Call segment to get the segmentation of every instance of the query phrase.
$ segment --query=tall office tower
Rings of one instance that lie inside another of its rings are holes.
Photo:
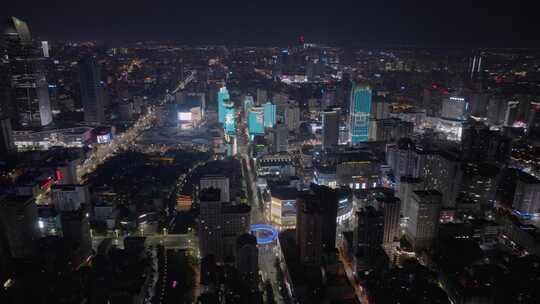
[[[326,109],[322,114],[322,125],[323,123],[322,130],[323,135],[322,138],[322,143],[323,149],[327,149],[338,145],[339,135],[339,114],[337,110],[333,109]]]
[[[419,173],[417,169],[418,165],[418,155],[416,152],[416,148],[415,144],[411,139],[407,138],[401,138],[396,144],[387,146],[386,161],[392,170],[396,179],[396,184],[399,184],[399,178],[402,176],[407,176],[418,177]]]
[[[289,95],[282,93],[278,93],[274,94],[272,99],[274,104],[276,105],[276,117],[280,118],[276,120],[280,120],[284,121],[285,111],[287,107],[289,99]]]
[[[230,202],[230,189],[229,178],[224,176],[216,175],[207,175],[202,177],[200,181],[200,190],[211,188],[220,189],[220,202]]]
[[[70,249],[77,253],[78,260],[82,262],[91,254],[92,244],[90,234],[90,225],[88,216],[84,208],[79,208],[78,210],[72,211],[63,211],[60,216],[61,220],[63,238]]]
[[[276,105],[270,102],[268,102],[264,104],[264,127],[267,128],[272,128],[275,126],[276,122]]]
[[[230,100],[230,96],[228,91],[226,87],[224,86],[225,87],[221,87],[219,91],[217,96],[218,100],[217,99],[218,107],[218,122],[223,123],[225,119],[225,102],[226,100]]]
[[[474,80],[481,75],[482,64],[482,60],[483,58],[481,54],[480,54],[473,56],[469,61],[469,75],[471,80]]]
[[[307,265],[316,266],[320,265],[324,254],[329,251],[334,250],[336,238],[338,198],[337,191],[328,187],[312,184],[309,191],[301,193],[297,201],[297,218],[296,231],[301,263]]]
[[[243,109],[244,113],[244,117],[248,117],[249,113],[249,111],[255,104],[254,99],[253,101],[253,96],[249,95],[246,95],[244,99]]]
[[[412,197],[413,192],[415,191],[424,189],[424,183],[422,179],[417,177],[407,176],[400,176],[399,190],[396,195],[401,201],[401,214],[406,218],[410,218],[410,208]]]
[[[101,79],[101,70],[99,65],[93,57],[87,57],[79,61],[79,70],[80,82],[81,96],[84,114],[84,118],[85,122],[88,122],[101,124],[105,122],[105,92],[104,83]]]
[[[222,230],[220,226],[222,220],[221,217],[221,210],[222,206],[220,196],[220,190],[213,188],[204,189],[202,186],[199,195],[200,204],[199,227],[198,231],[199,233],[199,243],[201,254],[203,258],[211,254],[219,258],[223,255],[222,242]]]
[[[512,208],[522,214],[527,215],[535,215],[540,214],[540,180],[524,172],[520,172],[516,186]]]
[[[264,134],[264,108],[262,107],[253,107],[249,110],[248,115],[248,130],[251,137],[258,135]]]
[[[384,214],[372,206],[368,206],[360,209],[360,211],[355,213],[354,221],[353,242],[354,249],[353,250],[356,267],[356,271],[363,271],[369,269],[374,263],[378,255],[381,251],[384,237]]]
[[[399,227],[401,206],[401,202],[399,198],[393,196],[389,196],[384,199],[381,206],[382,206],[384,217],[384,227],[383,244],[387,244],[391,245],[399,239]]]
[[[42,53],[43,57],[48,58],[50,57],[50,47],[48,41],[41,41],[41,45]]]
[[[360,84],[354,84],[351,92],[349,114],[349,136],[351,145],[355,145],[364,142],[368,141],[369,127],[369,121],[371,109],[372,93],[371,89],[368,85]]]
[[[52,121],[52,116],[48,90],[48,85],[42,70],[41,59],[36,52],[32,45],[32,41],[27,24],[23,21],[14,17],[10,17],[7,21],[7,25],[3,33],[3,39],[5,46],[7,60],[9,68],[9,74],[11,77],[11,86],[14,106],[17,114],[14,123],[18,128],[24,128],[37,127],[49,125]]]
[[[406,237],[412,245],[415,251],[418,251],[429,248],[437,237],[441,207],[442,196],[441,192],[434,190],[421,190],[413,192],[411,200],[409,221],[406,230]]]
[[[298,132],[298,130],[300,126],[300,109],[296,103],[289,103],[285,110],[285,125],[286,123],[288,130],[294,132]]]
[[[255,236],[247,233],[241,235],[237,238],[236,251],[236,266],[240,274],[244,280],[252,282],[256,280],[258,273],[258,253],[257,240]]]
[[[495,202],[496,184],[497,177],[499,176],[500,170],[495,164],[485,162],[481,163],[477,162],[469,162],[463,164],[463,170],[464,172],[462,182],[460,189],[460,195],[481,207],[486,206],[493,207]]]
[[[11,80],[9,74],[9,70],[7,62],[0,56],[0,155],[4,155],[13,151],[15,148],[13,141],[12,130],[12,123],[14,115],[10,84]],[[0,51],[2,47],[0,44]]]
[[[11,119],[8,117],[3,117],[5,118],[0,118],[0,156],[2,156],[15,150],[15,146],[14,144],[12,132]]]
[[[261,106],[262,105],[268,101],[268,98],[267,91],[263,89],[257,89],[256,104],[257,106]]]
[[[219,189],[210,188],[200,190],[199,197],[200,202],[199,231],[199,242],[202,258],[212,254],[215,256],[217,260],[222,261],[226,258],[235,256],[237,252],[237,238],[241,235],[249,232],[251,208],[246,204],[234,205],[221,202]]]
[[[460,160],[456,158],[448,153],[441,153],[427,154],[426,157],[423,175],[425,183],[426,189],[434,189],[440,191],[442,194],[442,208],[451,208],[455,207],[455,202],[458,195],[463,173]]]
[[[235,135],[236,133],[236,113],[234,105],[234,103],[229,100],[225,100],[224,103],[224,121],[223,121],[225,132],[230,135]]]
[[[34,242],[38,236],[37,227],[37,205],[32,197],[19,197],[2,196],[0,199],[0,232],[2,232],[4,240],[6,239],[12,258],[26,258],[31,257],[34,253]]]
[[[273,139],[273,148],[274,152],[278,153],[279,152],[287,152],[288,148],[288,138],[289,132],[287,127],[282,123],[278,123],[274,129],[272,129]]]

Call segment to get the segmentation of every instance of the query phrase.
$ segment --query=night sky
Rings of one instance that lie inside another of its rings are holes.
[[[229,1],[223,0],[219,2],[202,0],[191,1],[137,0],[82,1],[78,0],[7,0],[1,5],[4,16],[13,15],[27,21],[34,36],[46,39],[95,39],[112,43],[145,40],[172,40],[188,44],[207,43],[222,43],[248,45],[278,44],[282,45],[293,44],[299,35],[304,35],[307,41],[331,43],[347,46],[382,45],[454,46],[481,47],[540,47],[540,23],[537,10],[532,7],[532,1],[518,0],[501,2],[480,0],[430,1],[403,0],[399,1],[375,0],[327,0],[320,4],[316,1]]]

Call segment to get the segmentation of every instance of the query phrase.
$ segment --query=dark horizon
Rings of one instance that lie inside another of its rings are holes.
[[[169,1],[97,1],[78,3],[62,0],[47,2],[30,0],[20,2],[12,1],[4,4],[4,17],[15,16],[27,22],[34,37],[56,40],[93,40],[116,43],[153,40],[158,41],[174,41],[187,44],[293,45],[301,34],[306,41],[346,46],[373,45],[394,45],[440,47],[476,47],[532,48],[540,46],[540,41],[535,38],[540,21],[532,18],[534,10],[527,9],[526,5],[517,3],[513,6],[502,6],[492,2],[487,6],[487,1],[468,2],[459,0],[451,3],[433,3],[421,0],[414,4],[395,1],[384,1],[368,4],[336,3],[332,6],[296,3],[287,5],[231,2],[216,4],[204,0],[190,5]]]

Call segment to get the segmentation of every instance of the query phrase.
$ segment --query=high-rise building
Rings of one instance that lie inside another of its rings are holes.
[[[396,195],[401,201],[401,213],[405,218],[409,218],[411,201],[413,192],[415,191],[424,189],[424,183],[422,179],[417,177],[407,176],[400,176],[399,190]]]
[[[524,215],[535,215],[540,214],[540,180],[524,172],[520,172],[516,186],[512,208],[520,213]]]
[[[286,124],[288,129],[293,132],[297,132],[299,127],[300,127],[300,108],[294,103],[290,102],[286,108],[285,111],[285,120],[284,118],[285,124]]]
[[[430,153],[425,155],[425,165],[422,174],[425,184],[426,189],[432,189],[440,191],[442,195],[442,202],[443,208],[451,208],[455,207],[456,199],[459,193],[463,172],[460,160],[454,156],[448,153],[441,152],[439,153]]]
[[[301,193],[297,201],[297,220],[296,231],[301,263],[307,265],[312,265],[316,266],[320,265],[323,255],[327,252],[335,249],[337,219],[338,199],[337,191],[328,187],[312,184],[309,191]]]
[[[247,95],[246,97],[245,95],[243,107],[244,113],[244,117],[248,117],[249,111],[255,104],[254,99],[253,101],[253,96],[249,95]]]
[[[84,118],[85,122],[88,122],[101,124],[105,122],[105,90],[104,83],[101,79],[101,70],[99,65],[93,57],[88,57],[83,59],[79,63],[79,68],[80,82],[81,96],[84,114]]]
[[[255,236],[247,233],[241,235],[237,238],[236,255],[236,266],[240,274],[244,280],[249,281],[255,281],[257,277],[258,273],[258,255],[257,240]]]
[[[222,202],[219,189],[210,188],[200,190],[199,196],[200,204],[199,229],[199,242],[202,258],[211,254],[215,256],[218,261],[222,261],[226,258],[230,257],[234,258],[237,253],[237,238],[241,235],[249,232],[250,222],[250,214],[251,208],[247,205],[243,204],[237,205]]]
[[[230,135],[235,135],[236,133],[236,113],[234,105],[234,103],[229,100],[225,100],[224,103],[224,121],[223,121],[225,132]]]
[[[11,152],[15,150],[15,145],[14,145],[12,129],[11,123],[11,119],[8,117],[3,117],[5,118],[0,118],[0,155],[4,155]]]
[[[407,138],[401,138],[396,144],[387,146],[386,161],[392,170],[396,179],[396,184],[399,184],[399,180],[401,176],[405,176],[418,177],[420,173],[418,169],[419,155],[416,151],[415,143],[411,139]]]
[[[354,219],[353,244],[354,261],[356,265],[356,270],[360,271],[364,271],[372,266],[377,256],[381,251],[384,237],[384,214],[379,210],[372,206],[368,206],[364,208],[361,208],[359,212],[356,212]]]
[[[218,98],[217,102],[218,104],[218,122],[223,123],[224,123],[225,117],[225,102],[226,100],[230,100],[230,96],[228,91],[226,87],[224,86],[225,87],[221,87],[219,91],[217,96]]]
[[[323,123],[322,130],[322,143],[324,150],[338,145],[339,135],[339,114],[337,110],[333,109],[327,109],[322,114],[322,125]]]
[[[360,84],[355,84],[351,91],[349,115],[349,134],[351,146],[359,143],[368,141],[369,131],[369,121],[371,109],[372,95],[371,89],[368,85]]]
[[[415,251],[418,251],[429,248],[437,237],[441,207],[442,196],[441,192],[434,190],[421,190],[413,192],[410,207],[410,216],[406,230],[406,237],[412,245]]]
[[[49,125],[52,121],[52,115],[49,97],[48,86],[42,67],[42,59],[32,45],[32,41],[28,26],[24,21],[14,17],[10,17],[7,21],[7,25],[3,32],[3,39],[5,46],[5,58],[7,58],[8,65],[11,78],[12,100],[17,115],[13,121],[18,128],[24,128],[37,127]]]
[[[200,183],[200,190],[211,188],[220,189],[220,202],[230,202],[230,189],[229,178],[219,175],[206,175],[201,178]]]
[[[0,198],[0,231],[6,240],[12,258],[26,258],[31,257],[34,253],[34,242],[38,236],[37,225],[37,206],[33,197],[14,197],[4,196]]]
[[[399,227],[400,219],[401,203],[400,199],[393,196],[385,197],[382,203],[382,207],[384,216],[383,242],[383,244],[391,244],[395,242],[399,239]]]
[[[272,129],[273,141],[273,148],[274,152],[278,153],[279,152],[287,152],[288,148],[288,136],[289,132],[287,127],[283,124],[282,123],[278,123],[274,129]]]
[[[74,211],[66,211],[61,213],[62,232],[64,240],[71,250],[77,253],[79,260],[82,261],[86,259],[91,253],[92,245],[90,234],[90,225],[87,213],[82,207]]]
[[[250,136],[252,136],[264,134],[264,108],[262,107],[253,107],[249,110],[248,115],[248,128]]]
[[[42,53],[43,57],[48,58],[50,57],[50,47],[48,41],[41,41],[41,43]]]
[[[276,122],[276,105],[270,102],[268,102],[264,104],[264,127],[267,128],[272,128],[275,126]]]
[[[268,98],[267,91],[263,89],[257,89],[256,103],[259,107],[268,101]]]

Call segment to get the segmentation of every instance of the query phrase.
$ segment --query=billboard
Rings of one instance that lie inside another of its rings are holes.
[[[97,143],[100,144],[110,143],[111,139],[111,134],[109,133],[105,133],[107,134],[98,134],[97,137]]]
[[[178,112],[177,117],[178,115],[178,120],[183,121],[191,121],[192,119],[192,113],[190,112]]]

